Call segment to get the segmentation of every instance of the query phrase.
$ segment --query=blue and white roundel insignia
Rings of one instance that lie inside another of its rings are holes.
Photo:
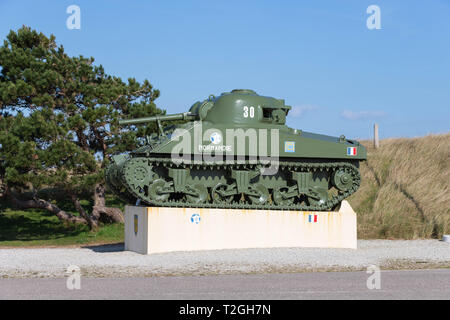
[[[190,219],[192,223],[199,224],[199,223],[201,219],[200,215],[198,214],[193,214]]]
[[[285,152],[287,152],[291,153],[295,152],[295,142],[293,141],[285,141]]]
[[[219,132],[215,132],[211,134],[210,139],[211,143],[216,144],[220,144],[222,141],[222,136]]]

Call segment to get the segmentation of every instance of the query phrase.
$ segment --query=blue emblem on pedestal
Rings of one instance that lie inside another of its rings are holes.
[[[201,219],[200,215],[198,214],[193,214],[190,219],[191,222],[197,224],[199,224]]]

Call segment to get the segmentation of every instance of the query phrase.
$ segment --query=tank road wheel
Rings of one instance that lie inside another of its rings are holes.
[[[288,196],[289,192],[289,187],[279,187],[278,189],[274,189],[273,196],[274,203],[281,206],[288,206],[294,203],[294,201],[295,197],[290,197]]]
[[[206,202],[208,198],[208,192],[207,187],[202,184],[197,184],[193,186],[187,186],[186,188],[189,193],[186,194],[186,198],[189,203],[192,203],[197,204]]]
[[[328,200],[328,190],[324,188],[318,187],[314,187],[310,189],[310,191],[307,196],[308,198],[309,205],[313,206],[320,205],[324,205]]]
[[[157,179],[149,186],[148,191],[149,198],[156,201],[165,201],[169,198],[170,194],[171,193],[166,190],[164,190],[167,184],[163,179]]]
[[[250,188],[248,196],[252,204],[255,204],[260,205],[265,204],[268,200],[270,195],[268,189],[263,185],[258,183],[258,184],[251,185]]]
[[[235,192],[230,192],[229,187],[227,184],[223,183],[219,183],[212,189],[211,196],[212,194],[212,199],[214,203],[231,203],[235,194]]]

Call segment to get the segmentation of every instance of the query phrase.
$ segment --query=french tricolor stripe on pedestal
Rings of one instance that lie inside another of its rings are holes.
[[[357,148],[355,147],[348,147],[347,150],[347,155],[350,156],[356,156],[357,154]]]
[[[312,222],[316,223],[317,221],[317,214],[309,214],[308,218],[308,222]]]

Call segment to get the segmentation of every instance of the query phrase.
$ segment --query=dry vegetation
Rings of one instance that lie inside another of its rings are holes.
[[[361,141],[368,149],[368,161],[361,164],[361,171],[363,182],[358,192],[349,198],[350,203],[358,214],[358,238],[399,238],[406,239],[429,238],[441,238],[443,234],[450,234],[450,133],[441,135],[431,135],[419,138],[406,138],[388,139],[380,141],[380,148],[375,150],[372,141]]]

